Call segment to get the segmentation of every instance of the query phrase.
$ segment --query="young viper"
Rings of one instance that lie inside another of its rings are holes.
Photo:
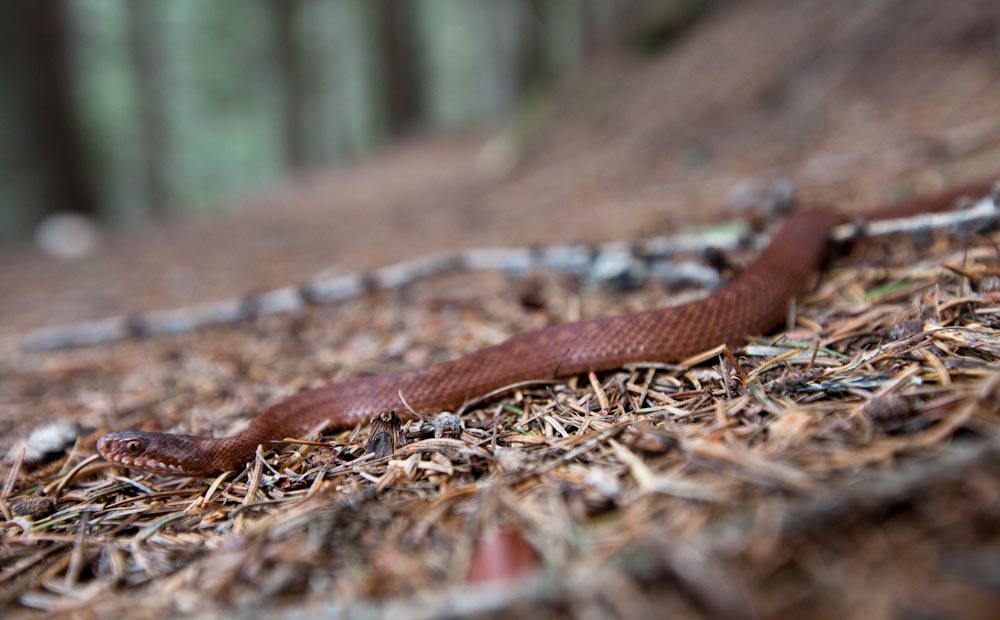
[[[517,383],[554,379],[594,371],[607,371],[629,363],[678,361],[721,344],[736,345],[749,336],[770,330],[783,321],[788,304],[823,262],[831,229],[849,217],[833,208],[810,207],[796,211],[787,217],[758,258],[741,274],[725,286],[698,301],[655,310],[554,325],[519,334],[499,344],[424,369],[348,379],[298,393],[263,410],[244,432],[229,437],[215,438],[131,430],[109,433],[98,440],[97,449],[105,459],[138,470],[188,476],[202,476],[241,467],[253,458],[258,445],[302,434],[325,422],[327,430],[349,429],[378,411],[395,409],[404,415],[452,410],[475,398]],[[960,187],[935,196],[898,203],[876,211],[867,220],[885,219],[947,209],[961,197],[980,197],[988,193],[992,183],[981,182]]]

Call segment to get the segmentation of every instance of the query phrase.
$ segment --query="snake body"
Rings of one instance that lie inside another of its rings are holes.
[[[263,410],[241,434],[220,438],[139,431],[112,432],[98,439],[97,449],[107,460],[138,470],[192,476],[203,476],[241,467],[253,458],[258,445],[303,434],[325,423],[327,430],[349,429],[378,411],[394,408],[405,416],[456,409],[471,400],[513,384],[554,379],[594,371],[604,371],[639,362],[676,362],[721,344],[737,345],[750,335],[766,332],[782,322],[791,299],[803,288],[824,258],[831,228],[847,220],[847,216],[831,208],[812,207],[789,214],[756,260],[734,280],[701,300],[665,308],[554,325],[512,336],[506,341],[424,369],[352,378],[298,393]],[[895,204],[876,212],[872,219],[883,219],[948,208],[961,196],[982,196],[990,186],[979,182],[931,197]]]

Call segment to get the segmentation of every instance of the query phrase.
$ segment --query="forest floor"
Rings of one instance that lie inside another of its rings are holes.
[[[660,305],[670,298],[662,288],[583,294],[564,278],[542,274],[529,286],[502,276],[458,274],[418,284],[403,295],[387,293],[231,326],[73,350],[28,354],[7,345],[0,360],[0,452],[48,421],[71,420],[84,428],[74,448],[54,462],[13,472],[4,464],[0,597],[2,616],[197,613],[249,617],[266,605],[288,617],[337,616],[535,615],[729,617],[988,618],[1000,611],[1000,459],[995,302],[973,301],[967,281],[944,277],[944,263],[995,266],[997,237],[970,240],[939,234],[928,240],[901,239],[840,261],[797,306],[803,321],[786,339],[809,340],[809,324],[843,337],[828,351],[767,368],[774,349],[738,351],[740,365],[760,369],[761,395],[731,378],[725,366],[686,369],[646,366],[519,392],[469,411],[459,440],[432,440],[419,424],[401,431],[409,443],[388,459],[361,461],[367,428],[336,436],[336,449],[303,446],[215,482],[137,475],[87,459],[101,431],[135,427],[209,434],[234,432],[260,405],[326,380],[441,361],[549,322]],[[24,328],[222,299],[304,281],[322,271],[355,272],[443,249],[634,239],[731,218],[747,189],[790,180],[800,201],[823,201],[858,210],[1000,172],[1000,5],[986,0],[843,3],[773,1],[738,3],[707,17],[688,35],[654,57],[607,53],[533,112],[541,121],[488,135],[417,136],[349,167],[304,175],[215,217],[113,233],[97,255],[75,264],[57,263],[23,247],[0,255],[0,338],[14,338]],[[470,565],[499,529],[501,546],[522,547],[540,577],[477,589],[465,585]],[[894,321],[926,319],[919,308],[936,307],[935,321],[963,329],[881,350],[873,338]],[[887,411],[866,411],[859,402],[904,391]],[[819,367],[831,383],[821,399],[812,391]],[[864,309],[844,302],[857,292]]]

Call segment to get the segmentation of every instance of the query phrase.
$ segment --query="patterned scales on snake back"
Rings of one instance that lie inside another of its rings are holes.
[[[614,369],[626,363],[681,360],[721,344],[737,344],[748,336],[765,332],[781,322],[790,301],[822,262],[831,230],[848,218],[834,209],[815,207],[796,211],[785,219],[757,259],[733,281],[703,299],[678,306],[618,316],[554,325],[514,336],[504,342],[422,370],[353,378],[298,393],[263,410],[243,433],[228,437],[213,438],[139,431],[114,432],[98,440],[98,451],[108,460],[139,470],[197,476],[241,467],[253,458],[258,444],[302,434],[324,422],[328,430],[348,429],[384,408],[425,413],[453,409],[477,397],[517,383],[552,379],[581,373]],[[987,194],[990,184],[978,182],[937,196],[891,205],[875,213],[869,221],[946,209],[962,196],[977,197]]]

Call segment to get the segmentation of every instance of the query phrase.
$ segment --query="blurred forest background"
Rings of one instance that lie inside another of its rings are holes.
[[[216,0],[7,0],[0,4],[0,78],[5,86],[0,103],[0,241],[24,240],[49,213],[74,212],[114,225],[213,210],[297,171],[315,169],[369,152],[378,145],[417,131],[494,126],[530,123],[537,101],[600,47],[612,42],[641,53],[659,48],[706,11],[710,0]]]

